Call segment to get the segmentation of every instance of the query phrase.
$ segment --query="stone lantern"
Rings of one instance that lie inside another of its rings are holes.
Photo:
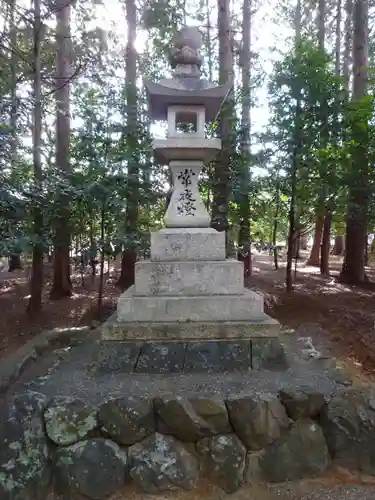
[[[150,106],[150,115],[153,120],[167,120],[167,138],[154,140],[153,147],[156,158],[162,163],[169,165],[172,174],[173,192],[164,220],[166,227],[209,227],[210,217],[200,197],[198,186],[199,175],[204,164],[213,159],[221,148],[221,139],[205,137],[205,123],[215,119],[230,89],[231,84],[216,86],[201,78],[200,72],[201,60],[199,50],[202,42],[200,33],[196,28],[185,27],[174,38],[171,59],[173,78],[162,80],[158,83],[145,80]]]
[[[141,260],[135,264],[135,284],[118,298],[116,319],[103,329],[102,338],[109,340],[144,339],[178,339],[244,337],[258,335],[273,335],[278,329],[278,323],[263,312],[263,296],[244,287],[243,263],[233,259],[226,259],[225,233],[209,227],[210,217],[200,197],[198,186],[199,176],[203,165],[213,159],[221,148],[221,141],[217,138],[207,138],[205,133],[206,123],[214,121],[232,84],[217,86],[201,78],[200,70],[201,62],[199,51],[201,44],[201,34],[196,28],[185,27],[177,34],[172,42],[171,66],[173,70],[172,78],[164,79],[157,83],[145,79],[151,116],[155,120],[164,120],[168,124],[166,138],[154,140],[153,147],[156,158],[171,169],[173,181],[172,196],[164,218],[166,228],[151,232],[151,261]]]

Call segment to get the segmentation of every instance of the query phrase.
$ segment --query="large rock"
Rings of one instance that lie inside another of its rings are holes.
[[[207,437],[222,433],[228,433],[232,431],[229,423],[228,414],[224,401],[218,399],[198,397],[189,399],[178,397],[168,397],[158,398],[154,400],[154,404],[158,419],[158,430],[166,434],[171,434],[183,441],[188,442],[194,442],[199,440],[204,437]]]
[[[260,459],[260,466],[263,477],[266,481],[275,482],[280,482],[298,480],[305,478],[312,477],[322,474],[330,464],[330,458],[329,453],[322,430],[317,423],[309,419],[296,421],[287,435],[285,435],[271,445],[265,450]]]
[[[365,391],[350,389],[336,394],[327,406],[322,413],[320,420],[328,445],[330,453],[336,464],[348,469],[357,470],[370,474],[375,474],[375,397],[373,393],[369,391]]]
[[[244,479],[246,483],[254,483],[263,481],[263,475],[260,464],[265,451],[263,450],[249,452],[246,457],[246,462],[244,474]]]
[[[279,395],[280,400],[285,407],[288,415],[294,420],[297,420],[303,418],[317,418],[328,399],[324,394],[310,387],[300,386],[302,387],[287,387],[280,390]]]
[[[245,467],[246,449],[240,440],[235,434],[229,435],[220,435],[209,438],[205,438],[198,442],[197,447],[197,451],[202,457],[202,466],[205,476],[223,489],[226,493],[233,493],[239,488],[243,480],[244,469]]]
[[[106,498],[112,494],[124,484],[127,474],[127,456],[125,452],[121,450],[117,444],[109,440],[102,438],[97,438],[79,442],[67,447],[58,448],[56,456],[56,479],[57,487],[63,498],[70,499],[75,498],[75,495],[79,494],[93,500],[101,500]]]
[[[50,439],[55,443],[59,445],[69,445],[74,443],[85,437],[93,430],[97,427],[97,418],[96,411],[83,401],[78,399],[57,397],[52,401],[44,412],[44,417],[47,433]]]
[[[115,441],[120,444],[127,445],[131,445],[143,439],[155,431],[155,424],[154,409],[152,401],[146,398],[129,396],[124,398],[113,399],[106,402],[100,407],[98,419],[103,433],[109,436]]]
[[[32,392],[28,392],[14,397],[11,401],[1,403],[0,409],[0,500],[43,500],[47,498],[50,480],[49,457],[47,438],[44,433],[43,412],[46,402],[45,396]]]
[[[290,423],[284,407],[275,395],[264,393],[264,394],[227,399],[227,405],[230,421],[236,433],[241,439],[247,448],[251,450],[260,450],[281,436],[283,432],[289,427]]]
[[[199,476],[199,465],[197,460],[184,446],[184,445],[171,436],[164,436],[158,433],[156,433],[141,442],[133,445],[128,449],[129,459],[129,469],[130,475],[135,482],[146,492],[153,493],[181,488],[186,489],[191,489],[195,486]]]

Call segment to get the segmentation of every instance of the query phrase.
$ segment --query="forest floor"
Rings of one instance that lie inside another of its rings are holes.
[[[280,270],[274,271],[271,257],[265,253],[260,253],[253,256],[253,275],[249,281],[249,286],[262,292],[265,296],[266,312],[279,320],[284,326],[296,328],[309,323],[319,332],[321,342],[329,346],[335,356],[351,360],[368,374],[375,373],[375,266],[368,268],[367,272],[372,283],[365,288],[350,287],[337,283],[336,278],[341,268],[341,258],[331,257],[331,278],[321,278],[318,268],[307,267],[302,260],[298,263],[294,291],[288,295],[285,291],[285,262],[280,258]],[[91,325],[97,318],[97,298],[99,283],[98,276],[94,281],[90,275],[84,275],[84,284],[79,274],[73,274],[74,293],[72,297],[57,301],[49,300],[48,295],[51,278],[51,265],[46,263],[45,274],[45,293],[43,299],[43,311],[37,319],[31,322],[26,313],[29,290],[29,270],[0,273],[0,358],[19,347],[41,331],[58,327]],[[116,263],[105,276],[104,299],[104,316],[106,317],[115,310],[117,298],[120,292],[116,286],[119,270]]]

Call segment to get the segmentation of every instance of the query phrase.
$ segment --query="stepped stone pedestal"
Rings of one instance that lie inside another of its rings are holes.
[[[182,340],[209,338],[240,338],[278,335],[279,323],[264,313],[262,295],[248,289],[244,288],[243,262],[225,258],[225,234],[210,228],[167,228],[151,233],[151,261],[137,261],[135,269],[135,284],[118,298],[116,316],[106,323],[102,332],[102,339],[124,340],[137,339]]]

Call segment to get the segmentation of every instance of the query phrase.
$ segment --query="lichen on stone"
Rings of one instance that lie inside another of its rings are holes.
[[[44,417],[46,426],[46,430],[49,437],[53,442],[59,445],[70,445],[84,438],[93,430],[97,427],[97,412],[83,401],[78,399],[68,398],[55,398],[44,412]]]

